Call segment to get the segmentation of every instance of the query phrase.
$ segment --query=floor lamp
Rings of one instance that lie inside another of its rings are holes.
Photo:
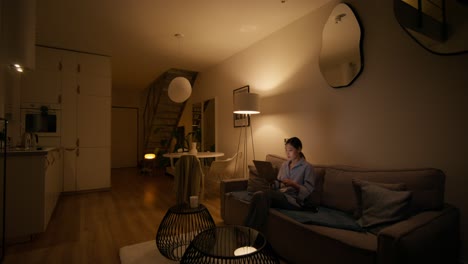
[[[242,127],[241,132],[240,130],[237,152],[239,152],[242,137],[244,138],[243,143],[243,163],[242,165],[244,178],[247,178],[247,156],[248,127],[250,127],[250,136],[252,145],[253,159],[255,159],[255,154],[252,129],[252,124],[249,124],[250,115],[260,113],[259,108],[259,95],[254,93],[239,93],[234,96],[234,113],[237,114],[243,115],[244,119],[246,122]]]

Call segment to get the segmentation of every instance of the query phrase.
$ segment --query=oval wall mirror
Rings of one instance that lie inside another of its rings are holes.
[[[468,28],[468,0],[447,1],[443,0],[394,0],[394,13],[398,22],[406,33],[421,46],[432,53],[439,55],[456,55],[468,52],[468,40],[467,36]]]
[[[324,27],[322,35],[322,44],[319,59],[319,66],[322,74],[330,86],[337,88],[349,86],[355,80],[362,70],[363,66],[361,47],[361,28],[359,22],[351,8],[347,4],[339,3],[332,11]]]

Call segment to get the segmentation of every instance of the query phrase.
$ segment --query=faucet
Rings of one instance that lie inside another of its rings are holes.
[[[38,134],[30,132],[25,132],[23,135],[23,144],[25,149],[36,148],[38,144],[39,140]]]
[[[26,131],[23,135],[23,139],[24,147],[25,149],[29,149],[31,146],[31,134],[27,132]]]
[[[39,139],[37,134],[35,133],[31,133],[31,147],[36,148],[38,144]]]

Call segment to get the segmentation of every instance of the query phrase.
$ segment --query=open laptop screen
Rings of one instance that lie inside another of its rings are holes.
[[[272,163],[268,161],[254,160],[253,161],[253,162],[257,170],[259,176],[262,178],[266,179],[267,181],[274,182],[277,178],[278,170],[273,167]]]

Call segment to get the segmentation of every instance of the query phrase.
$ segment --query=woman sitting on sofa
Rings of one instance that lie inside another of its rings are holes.
[[[288,160],[283,163],[279,171],[277,178],[278,179],[273,190],[259,191],[255,192],[251,201],[249,212],[245,220],[245,225],[257,229],[265,224],[270,207],[292,210],[302,210],[304,205],[304,200],[313,192],[315,183],[315,177],[312,165],[306,161],[305,157],[302,152],[302,143],[298,137],[292,137],[287,140],[285,144],[285,151]]]

